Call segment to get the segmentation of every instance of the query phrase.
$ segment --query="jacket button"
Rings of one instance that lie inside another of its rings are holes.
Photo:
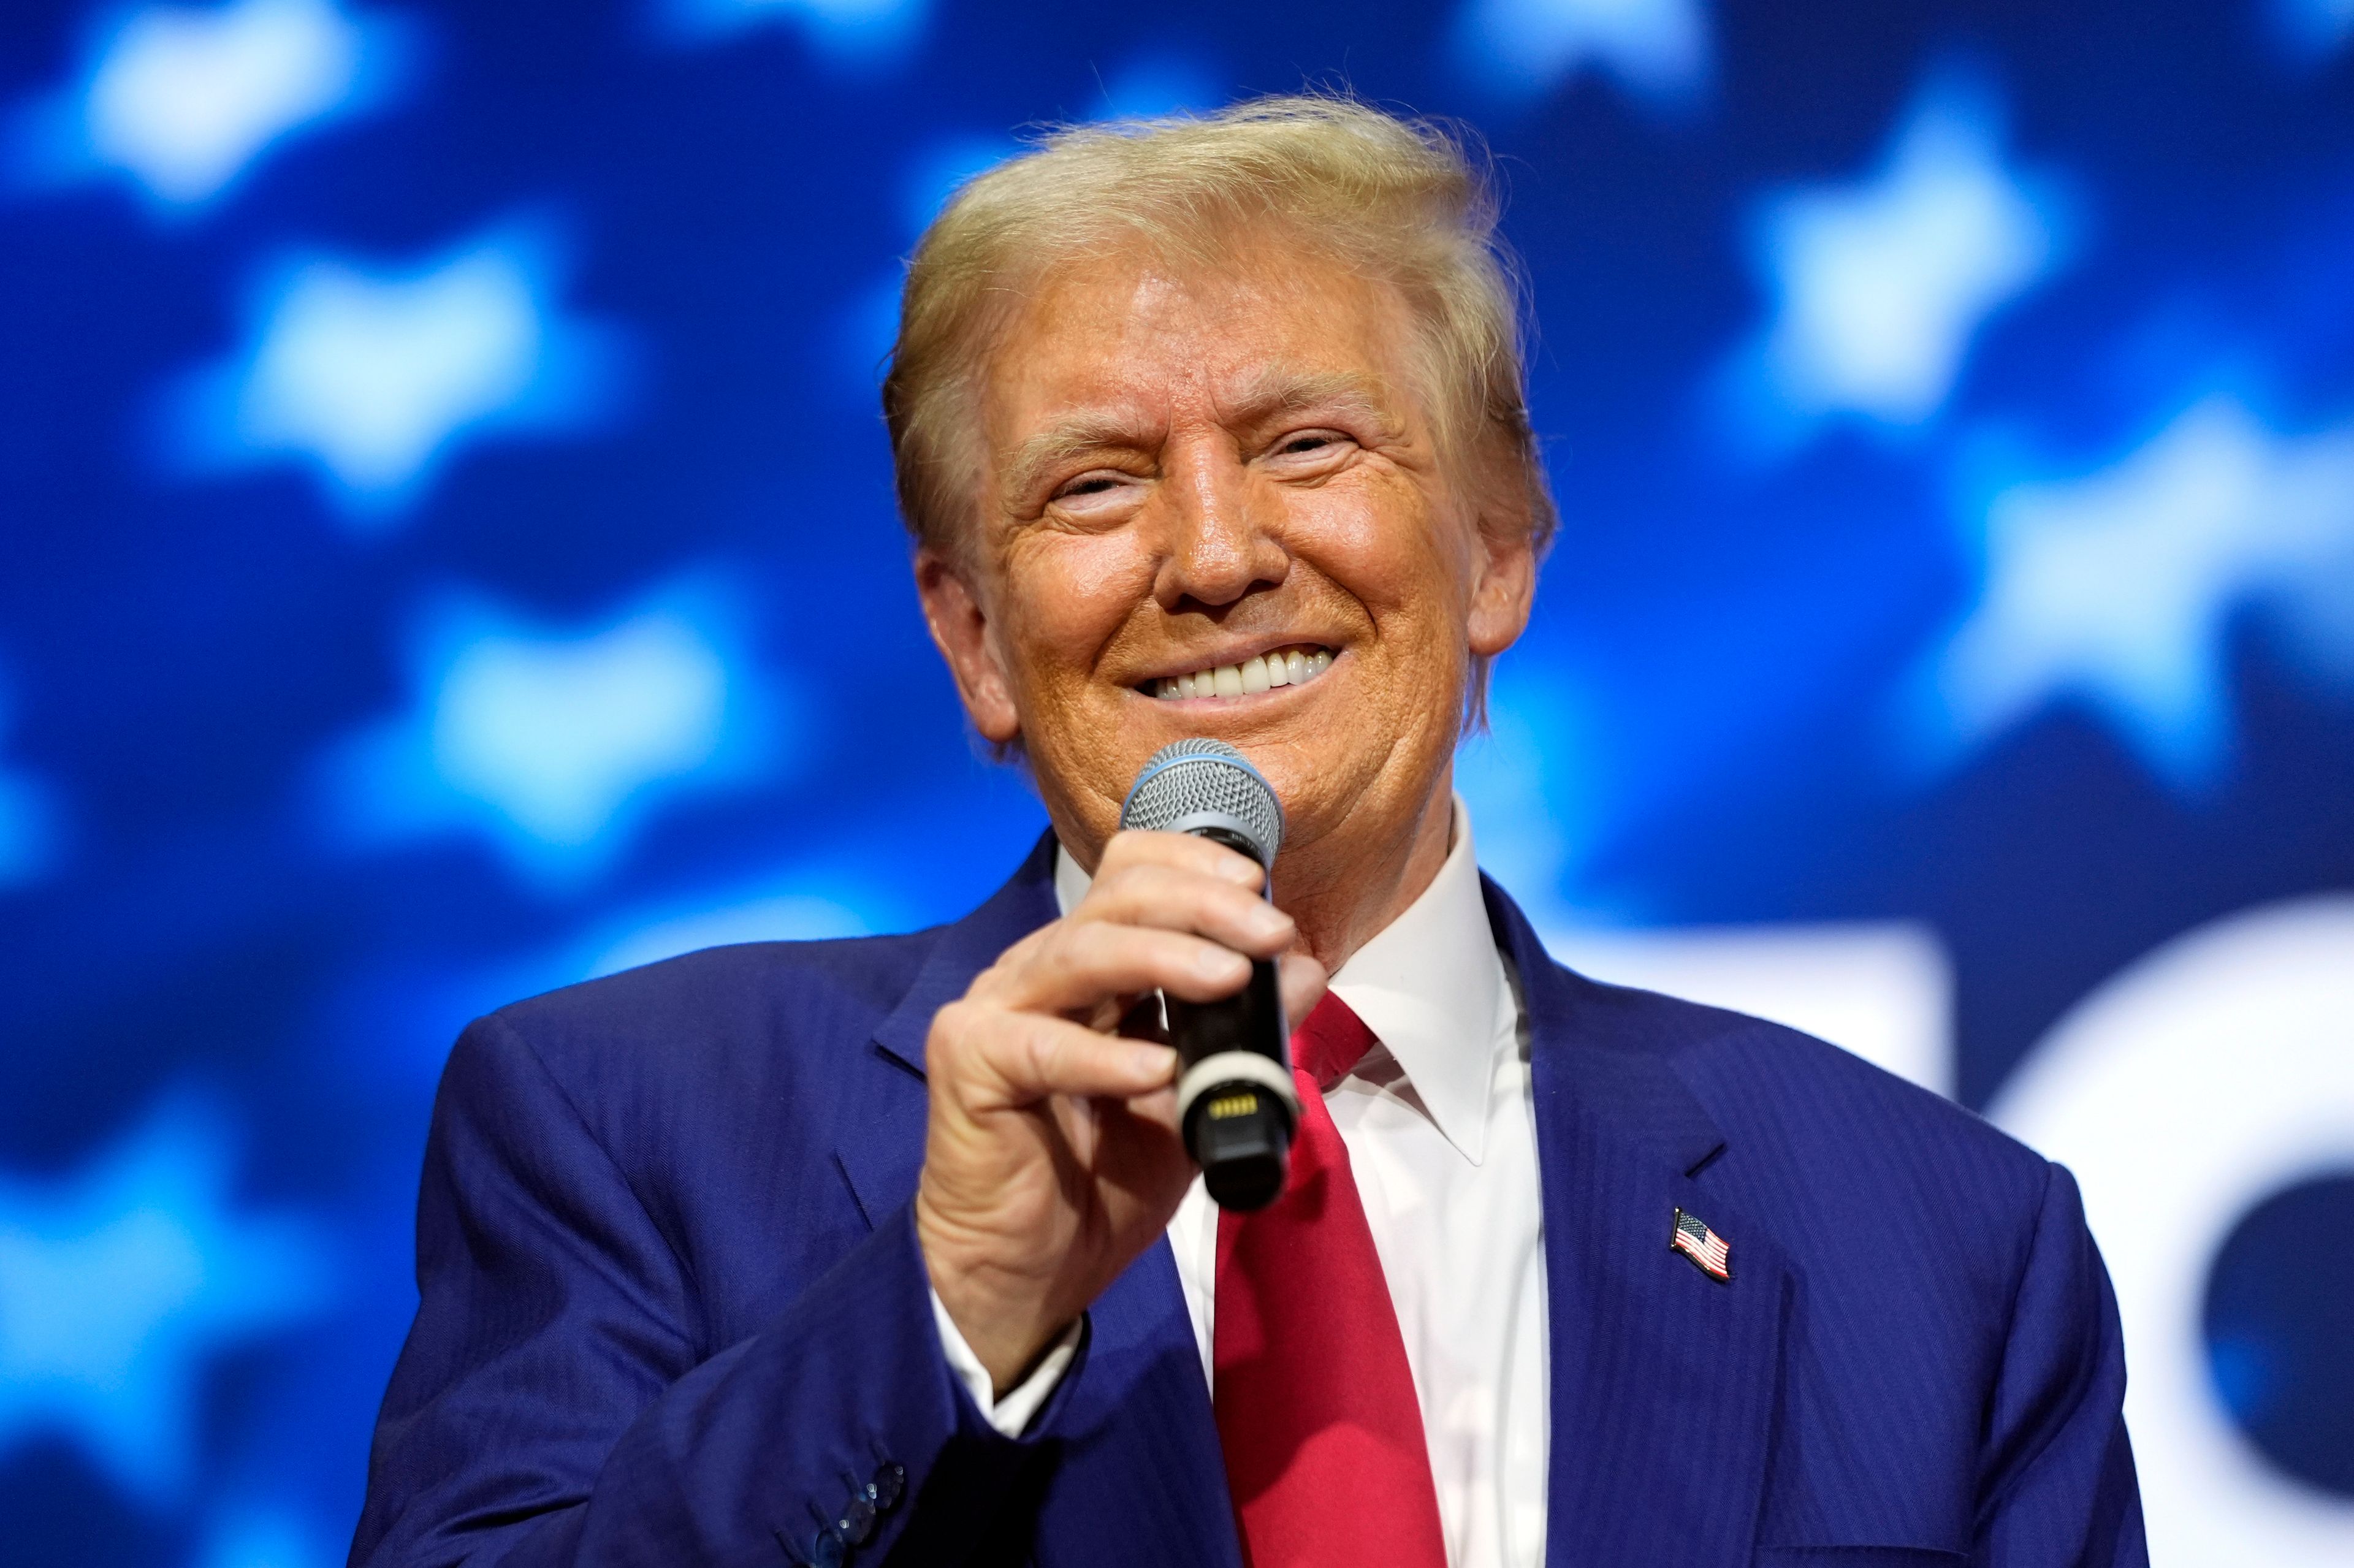
[[[866,1489],[868,1497],[879,1510],[886,1511],[895,1507],[904,1495],[907,1475],[904,1467],[896,1462],[886,1462],[875,1471]]]
[[[812,1537],[810,1546],[810,1556],[813,1568],[842,1568],[846,1553],[845,1542],[832,1526],[819,1529]]]
[[[832,1528],[853,1546],[864,1542],[872,1533],[877,1513],[876,1507],[863,1495],[857,1495],[850,1500]]]

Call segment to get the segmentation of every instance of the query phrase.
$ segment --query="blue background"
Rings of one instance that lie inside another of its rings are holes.
[[[0,14],[0,1537],[12,1562],[297,1568],[340,1560],[376,1401],[413,1304],[407,1226],[435,1074],[464,1020],[513,997],[707,941],[901,928],[957,915],[1007,873],[1042,822],[1019,775],[979,759],[915,611],[875,394],[903,254],[953,182],[1009,151],[1025,122],[1197,107],[1313,82],[1477,124],[1491,143],[1538,307],[1532,400],[1565,521],[1528,640],[1499,666],[1495,728],[1464,769],[1490,863],[1550,927],[1922,921],[1953,965],[1956,1091],[1981,1107],[2070,1006],[2165,940],[2246,906],[2354,885],[2354,6],[2342,0],[1941,5],[1561,0],[1137,8],[908,0],[477,5],[259,0],[191,11],[23,2]],[[2342,1262],[2354,1240],[2354,1182],[2267,1194],[2220,1255],[2207,1310],[2220,1398],[2283,1476],[2354,1499]]]

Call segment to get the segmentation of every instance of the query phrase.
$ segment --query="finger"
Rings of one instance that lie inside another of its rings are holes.
[[[1250,959],[1220,944],[1184,933],[1106,922],[1060,922],[1045,942],[1015,962],[1002,962],[977,980],[970,994],[1006,1008],[1066,1014],[1091,1012],[1108,1001],[1129,998],[1156,988],[1193,1001],[1212,1001],[1236,992],[1248,981]]]
[[[1150,1123],[1171,1133],[1178,1132],[1177,1098],[1173,1086],[1143,1096],[1131,1097],[1125,1103],[1129,1113],[1140,1120]]]
[[[1095,872],[1099,878],[1133,865],[1159,864],[1215,877],[1255,891],[1264,884],[1264,874],[1258,864],[1247,856],[1208,839],[1187,833],[1128,829],[1116,833],[1107,843]]]
[[[1285,954],[1278,961],[1278,981],[1285,1006],[1286,1016],[1296,1028],[1322,998],[1328,987],[1329,978],[1321,963],[1312,956],[1305,953]]]
[[[1053,1095],[1130,1099],[1166,1088],[1174,1082],[1177,1054],[1167,1046],[1100,1033],[1060,1018],[960,1001],[943,1009],[934,1028],[957,1039],[960,1049],[948,1054],[947,1089],[970,1110],[1028,1106]]]
[[[1256,957],[1272,957],[1288,948],[1296,938],[1297,927],[1291,917],[1255,893],[1233,882],[1164,864],[1148,863],[1122,867],[1097,879],[1068,918],[1188,931]]]

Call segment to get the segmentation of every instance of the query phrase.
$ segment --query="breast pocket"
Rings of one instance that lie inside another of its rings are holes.
[[[1941,1549],[1903,1546],[1863,1545],[1761,1547],[1754,1559],[1757,1568],[1960,1568],[1969,1561],[1966,1554]]]

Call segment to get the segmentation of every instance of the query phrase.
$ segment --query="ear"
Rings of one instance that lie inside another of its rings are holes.
[[[1474,571],[1468,630],[1469,647],[1475,655],[1490,659],[1511,647],[1526,629],[1532,609],[1537,573],[1536,551],[1528,528],[1516,518],[1490,518],[1475,528]]]
[[[980,734],[993,746],[1006,746],[1019,736],[1019,722],[1003,664],[997,652],[983,598],[968,579],[965,570],[928,545],[917,551],[913,568],[919,598],[931,637],[949,666],[969,716]]]

